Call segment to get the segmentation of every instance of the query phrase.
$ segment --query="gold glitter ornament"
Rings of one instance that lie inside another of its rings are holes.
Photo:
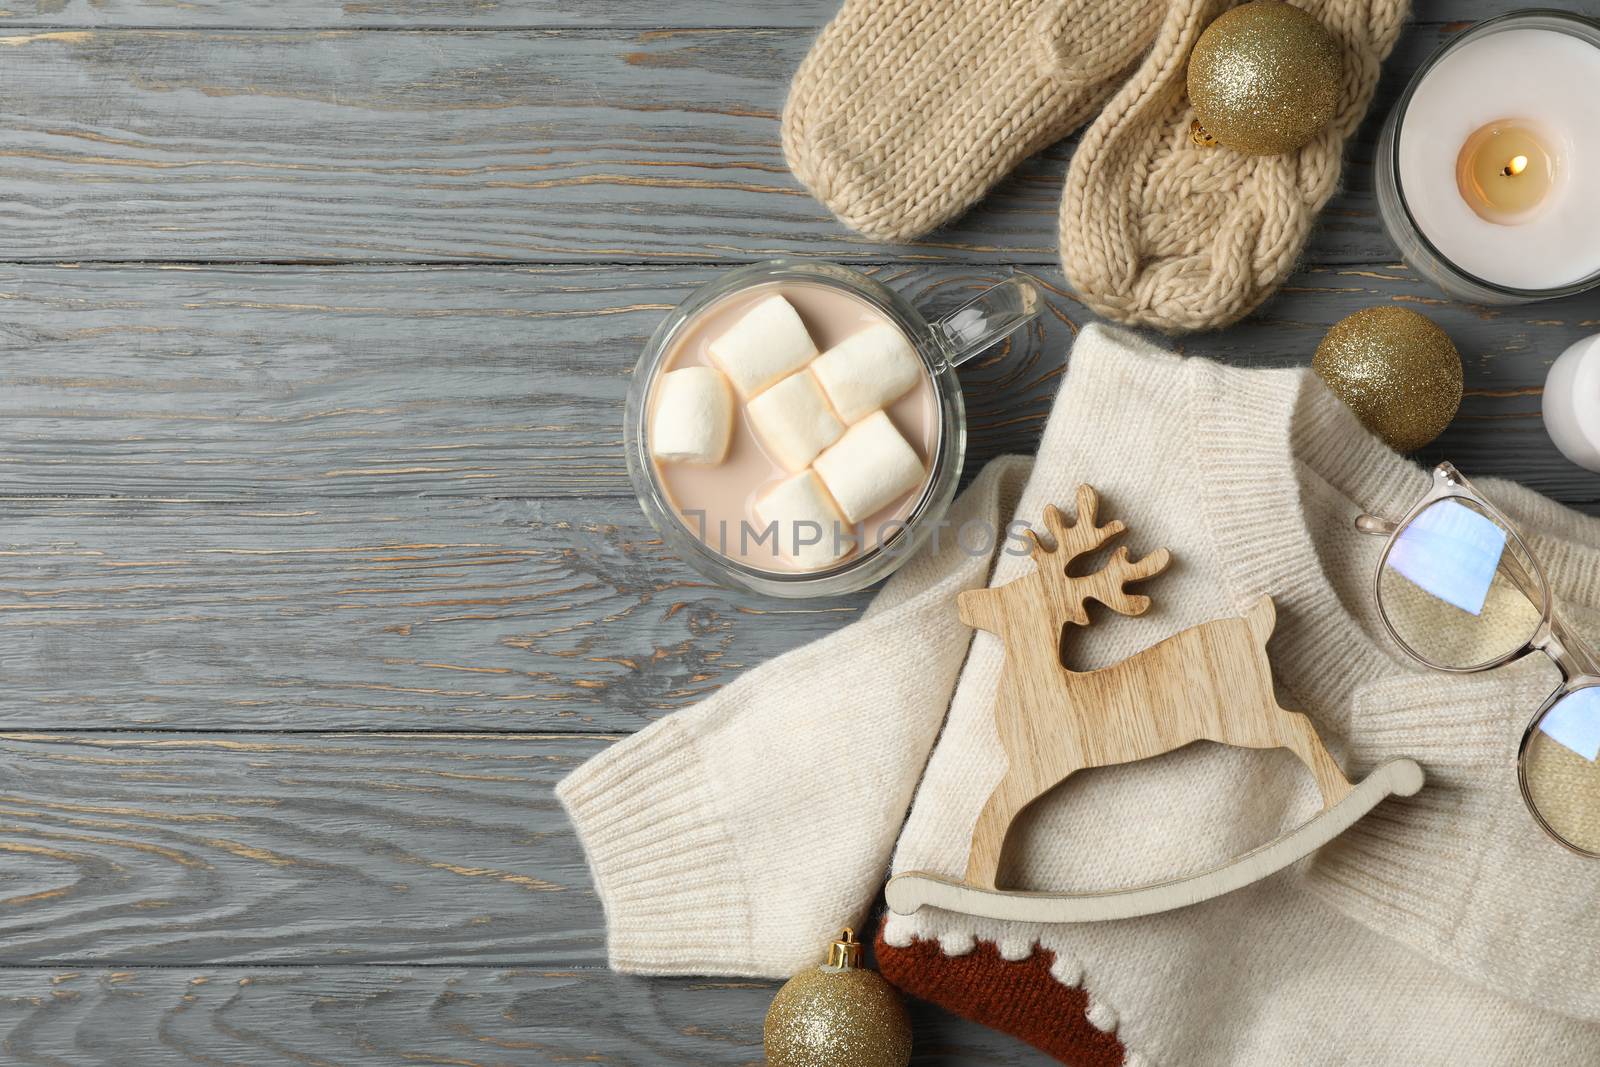
[[[1339,104],[1343,62],[1339,43],[1321,21],[1306,11],[1281,0],[1256,0],[1231,9],[1212,22],[1201,35],[1190,57],[1187,76],[1188,97],[1198,117],[1191,128],[1191,137],[1198,146],[1216,142],[1243,153],[1259,155],[1292,152],[1308,142],[1330,123]]]
[[[1312,368],[1355,413],[1363,424],[1397,451],[1412,452],[1437,438],[1456,415],[1462,396],[1463,371],[1459,354],[1446,332],[1427,317],[1402,307],[1380,306],[1355,312],[1332,327],[1317,348]]]
[[[764,1024],[764,1046],[768,1067],[905,1067],[911,1056],[910,1022],[897,992],[878,973],[860,967],[861,945],[847,928],[840,939],[833,942],[826,963],[806,970],[789,980],[775,995]]]

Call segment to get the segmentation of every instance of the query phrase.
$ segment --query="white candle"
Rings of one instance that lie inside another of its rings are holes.
[[[1553,364],[1548,375],[1543,395],[1543,418],[1551,439],[1569,460],[1589,470],[1600,472],[1600,334],[1582,339],[1571,346]]]
[[[1521,290],[1551,290],[1581,282],[1600,271],[1600,86],[1600,47],[1581,37],[1550,28],[1509,28],[1468,40],[1446,53],[1417,83],[1397,131],[1396,156],[1399,184],[1415,226],[1439,255],[1459,271],[1496,286]]]

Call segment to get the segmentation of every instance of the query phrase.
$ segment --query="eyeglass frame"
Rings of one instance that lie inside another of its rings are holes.
[[[1454,465],[1444,461],[1433,468],[1431,488],[1397,523],[1365,513],[1355,519],[1356,528],[1362,533],[1389,537],[1374,572],[1373,592],[1380,619],[1392,639],[1408,655],[1428,668],[1451,674],[1471,674],[1491,670],[1539,651],[1548,656],[1561,674],[1561,683],[1540,705],[1527,724],[1518,748],[1517,771],[1519,788],[1530,815],[1546,834],[1569,851],[1591,858],[1600,858],[1600,851],[1587,850],[1571,842],[1552,827],[1533,801],[1527,775],[1527,755],[1540,723],[1558,704],[1579,691],[1600,686],[1600,655],[1555,612],[1556,599],[1541,562],[1531,550],[1517,525],[1470,484]],[[1532,567],[1541,595],[1541,619],[1525,643],[1485,663],[1466,667],[1448,666],[1431,661],[1402,638],[1386,611],[1381,590],[1382,576],[1390,555],[1403,531],[1426,509],[1446,499],[1467,500],[1510,536]]]

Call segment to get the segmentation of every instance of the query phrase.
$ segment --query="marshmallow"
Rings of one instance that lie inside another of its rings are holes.
[[[878,411],[851,427],[839,441],[816,458],[814,467],[850,522],[858,523],[890,504],[897,498],[920,484],[924,476],[923,464],[913,448],[901,435],[884,412]]]
[[[733,425],[734,403],[727,379],[713,367],[690,366],[663,374],[657,382],[655,406],[650,428],[650,451],[658,460],[708,465],[720,464],[727,453]]]
[[[855,333],[822,354],[812,363],[811,368],[839,416],[851,425],[902,396],[914,386],[922,373],[922,363],[909,341],[899,329],[887,323],[881,323]]]
[[[837,441],[844,432],[844,426],[834,414],[814,376],[806,369],[782,380],[748,402],[747,413],[751,424],[774,459],[790,472],[802,470],[825,448]]]
[[[754,511],[762,524],[776,524],[778,538],[773,552],[804,569],[817,569],[831,564],[849,553],[853,547],[853,535],[814,471],[806,470],[785,480],[755,502]]]
[[[783,296],[775,294],[756,303],[727,331],[707,345],[709,357],[728,377],[741,398],[748,399],[807,364],[817,355],[817,349],[798,314]]]

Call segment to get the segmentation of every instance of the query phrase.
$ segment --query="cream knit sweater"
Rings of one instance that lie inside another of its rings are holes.
[[[1355,533],[1351,519],[1362,509],[1396,518],[1428,488],[1427,475],[1371,438],[1307,370],[1245,370],[1164,354],[1127,335],[1090,326],[1078,341],[1036,461],[996,460],[955,504],[952,529],[969,519],[1038,521],[1046,502],[1069,507],[1077,482],[1094,483],[1134,554],[1169,546],[1176,564],[1144,587],[1155,605],[1145,617],[1098,616],[1067,652],[1074,667],[1104,666],[1202,620],[1238,612],[1262,592],[1276,598],[1280,623],[1269,646],[1284,706],[1307,712],[1353,779],[1397,754],[1423,762],[1429,783],[1416,798],[1390,800],[1314,858],[1231,896],[1163,915],[1117,923],[1039,928],[929,912],[889,919],[884,937],[893,946],[933,938],[951,955],[991,940],[1009,960],[1042,946],[1056,953],[1055,976],[1087,990],[1093,1024],[1117,1031],[1131,1062],[1148,1065],[1425,1064],[1574,1064],[1600,1061],[1600,866],[1548,842],[1524,811],[1514,777],[1515,748],[1528,715],[1555,684],[1554,671],[1534,659],[1481,676],[1449,677],[1417,669],[1383,637],[1368,590],[1381,540]],[[891,868],[961,874],[976,813],[1005,766],[991,718],[1001,647],[957,621],[955,592],[1022,574],[1026,557],[971,558],[949,540],[905,566],[856,624],[754,670],[698,706],[664,719],[579,768],[558,789],[586,848],[607,918],[612,966],[633,973],[785,976],[809,964],[838,926],[860,919]],[[1188,873],[1263,843],[1317,809],[1311,777],[1290,755],[1199,744],[1150,762],[1080,773],[1031,808],[1010,835],[1001,884],[1049,890],[1108,888]],[[1512,484],[1478,479],[1480,488],[1527,528],[1578,628],[1600,634],[1600,525]],[[727,935],[708,945],[701,934],[711,920]]]

